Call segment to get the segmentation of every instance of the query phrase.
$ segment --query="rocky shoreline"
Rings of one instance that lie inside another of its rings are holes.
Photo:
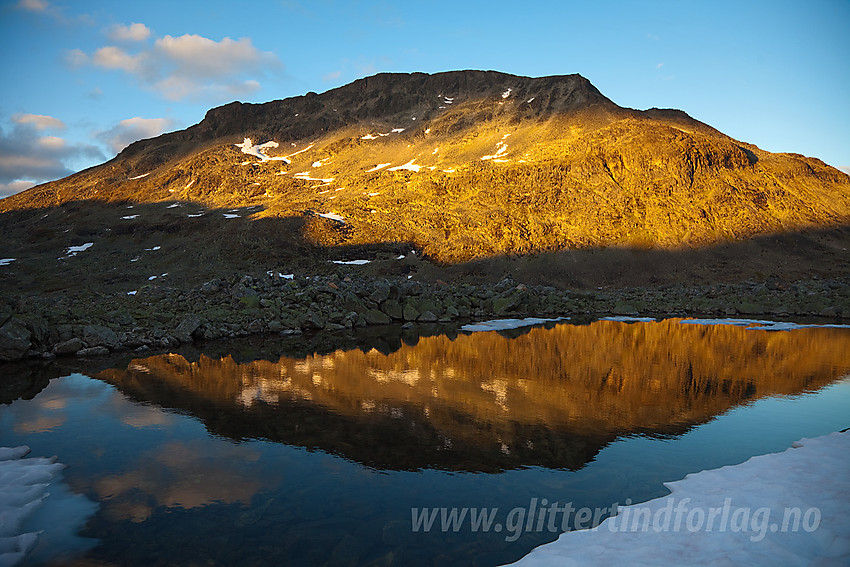
[[[142,353],[199,341],[262,335],[293,335],[307,332],[343,330],[376,325],[456,322],[534,315],[551,317],[581,315],[705,316],[783,318],[827,318],[839,323],[850,318],[850,278],[819,279],[791,282],[775,280],[704,286],[677,285],[658,288],[601,289],[590,291],[560,290],[552,287],[528,286],[506,278],[496,284],[476,285],[418,281],[399,278],[376,279],[335,275],[300,278],[269,274],[220,277],[191,290],[149,285],[133,294],[91,294],[73,298],[38,295],[0,301],[0,361],[54,358],[58,356],[94,357],[125,351]]]

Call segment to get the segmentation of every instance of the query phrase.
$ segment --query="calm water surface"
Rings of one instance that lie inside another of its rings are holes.
[[[99,542],[74,564],[155,565],[496,565],[518,559],[539,544],[556,539],[558,532],[472,532],[468,520],[456,531],[442,532],[439,517],[430,533],[412,530],[411,507],[499,508],[495,518],[500,524],[514,507],[528,508],[533,499],[597,508],[631,499],[636,502],[667,494],[662,484],[700,470],[743,462],[753,455],[784,450],[799,438],[821,435],[850,426],[850,330],[821,328],[768,332],[729,326],[684,325],[670,321],[632,323],[599,321],[586,325],[559,324],[512,332],[409,337],[378,349],[341,349],[323,355],[247,357],[170,354],[140,358],[90,376],[75,374],[54,380],[32,399],[0,407],[0,446],[29,445],[35,455],[59,455],[69,487],[100,504],[80,533]]]

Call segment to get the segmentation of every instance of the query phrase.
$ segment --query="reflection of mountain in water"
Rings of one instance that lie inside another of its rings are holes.
[[[536,328],[514,339],[493,332],[462,335],[453,340],[443,336],[426,337],[389,354],[352,350],[314,356],[237,364],[231,358],[213,359],[203,356],[196,363],[174,354],[135,360],[124,370],[106,370],[98,375],[132,397],[190,411],[202,419],[213,433],[239,439],[259,438],[326,450],[378,468],[407,469],[430,467],[457,470],[491,471],[530,465],[577,469],[589,462],[604,445],[619,436],[639,433],[653,435],[679,434],[741,403],[774,394],[795,394],[819,388],[850,371],[850,335],[843,329],[816,328],[782,332],[765,332],[729,326],[680,325],[675,319],[656,323],[598,321],[587,326],[559,325],[550,329]]]

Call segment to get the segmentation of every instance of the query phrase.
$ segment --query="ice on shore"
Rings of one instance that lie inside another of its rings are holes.
[[[791,322],[772,321],[768,320],[740,319],[687,319],[680,322],[684,324],[711,325],[733,325],[755,330],[764,330],[775,331],[822,327],[837,328],[850,328],[850,325],[834,324],[802,324]]]
[[[749,330],[782,331],[809,328],[850,328],[850,325],[836,324],[805,324],[790,322],[749,319],[721,319],[684,319],[678,322],[681,324],[700,325],[726,325],[743,327]],[[626,322],[653,322],[657,319],[650,317],[620,316],[611,316],[607,317],[603,317],[599,320]]]
[[[522,319],[499,319],[463,325],[459,330],[472,332],[505,330],[542,324],[548,322],[552,322],[564,320],[568,320],[570,317],[550,318],[539,318],[530,317]]]
[[[797,441],[787,451],[753,457],[744,463],[690,474],[680,481],[665,483],[672,495],[621,508],[616,516],[606,519],[596,528],[563,533],[557,541],[537,547],[515,564],[525,567],[617,565],[627,559],[627,564],[636,566],[783,565],[812,565],[827,566],[850,565],[850,517],[846,512],[850,496],[850,433],[838,433]],[[679,530],[675,521],[677,507],[681,508]]]
[[[32,564],[44,564],[61,555],[67,557],[91,548],[96,541],[77,537],[77,533],[98,506],[81,495],[72,493],[61,479],[61,472],[66,466],[57,462],[57,457],[43,458],[25,458],[30,451],[29,447],[20,446],[12,448],[0,447],[0,565],[6,567],[16,565],[25,559]]]

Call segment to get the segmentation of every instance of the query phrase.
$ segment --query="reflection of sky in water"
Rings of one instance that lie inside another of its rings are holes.
[[[498,506],[505,511],[538,498],[595,507],[631,499],[642,500],[666,494],[660,482],[684,477],[689,472],[745,461],[750,455],[783,450],[800,437],[824,434],[847,426],[846,417],[850,402],[850,380],[835,383],[816,393],[792,397],[766,398],[733,410],[675,439],[623,438],[604,448],[589,465],[575,472],[534,467],[495,474],[451,473],[442,471],[402,472],[378,471],[322,452],[262,441],[237,442],[211,435],[196,418],[130,401],[113,386],[78,375],[55,380],[33,400],[20,400],[0,410],[0,445],[30,444],[34,455],[57,455],[70,466],[64,474],[73,489],[99,501],[101,509],[83,534],[103,541],[90,557],[108,562],[120,557],[129,564],[182,563],[206,555],[225,565],[252,558],[270,563],[375,560],[389,553],[399,564],[429,560],[446,552],[445,565],[453,558],[466,565],[473,556],[491,564],[515,560],[540,543],[554,539],[556,534],[530,534],[511,544],[495,534],[411,534],[409,508],[427,506]]]

